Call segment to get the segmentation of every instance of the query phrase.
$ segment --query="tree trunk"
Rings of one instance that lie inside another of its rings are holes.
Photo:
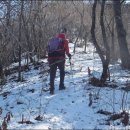
[[[23,1],[21,1],[21,10],[19,18],[19,35],[18,39],[19,43],[19,64],[18,77],[18,81],[22,81],[21,70],[21,44],[20,46],[21,40],[21,35],[22,21],[22,17],[23,5]]]
[[[77,12],[79,13],[81,21],[81,25],[80,26],[78,35],[76,40],[74,44],[74,50],[73,51],[75,54],[77,42],[79,38],[80,37],[82,41],[82,37],[83,25],[84,11],[84,1],[83,3],[83,7],[82,14],[75,5],[73,1],[73,4]]]
[[[91,33],[94,46],[95,46],[100,58],[102,62],[103,69],[100,81],[101,86],[104,85],[105,82],[107,78],[108,72],[108,67],[110,59],[110,53],[108,44],[106,35],[104,22],[103,18],[104,16],[104,12],[105,0],[102,0],[101,12],[100,17],[100,22],[102,33],[104,46],[105,48],[105,56],[104,56],[102,51],[99,45],[98,44],[97,39],[96,41],[95,31],[96,15],[96,11],[97,1],[99,0],[94,0],[94,2],[92,10],[92,22]]]
[[[118,41],[120,50],[121,61],[122,67],[127,68],[125,69],[130,69],[130,58],[129,58],[130,56],[127,44],[126,35],[126,31],[125,31],[122,19],[121,8],[121,4],[120,0],[113,0],[113,6],[115,18],[117,33],[118,37]]]
[[[106,33],[105,28],[104,21],[103,17],[104,19],[104,11],[105,1],[107,0],[102,0],[101,8],[100,21],[100,22],[102,33],[104,46],[106,50],[105,49],[106,55],[105,53],[106,57],[105,59],[104,57],[103,64],[103,70],[101,78],[102,83],[106,83],[105,82],[108,76],[108,68],[110,60],[110,50],[108,44]]]
[[[0,85],[2,84],[3,76],[4,78],[3,68],[2,64],[0,62]]]
[[[19,44],[19,64],[18,77],[18,81],[22,81],[21,70],[21,46]]]
[[[115,41],[115,30],[114,26],[115,22],[114,21],[114,17],[112,21],[112,25],[111,38],[112,36],[111,43],[112,43],[111,46],[111,63],[114,64],[118,59],[116,52],[115,46],[116,48]]]
[[[24,16],[23,9],[21,10],[21,19],[23,23],[24,32],[26,40],[28,46],[28,51],[30,52],[28,53],[29,54],[28,57],[29,57],[31,63],[33,63],[34,61],[32,57],[32,50],[34,50],[32,49],[33,47],[32,47],[32,42],[31,42],[30,35],[29,34],[31,33],[29,32],[28,22],[27,23]],[[23,7],[22,8],[24,8],[24,0],[22,4]],[[32,8],[32,6],[31,7]],[[30,9],[31,10],[31,9]],[[31,11],[30,11],[31,12]],[[30,15],[30,14],[29,14]]]
[[[84,52],[86,52],[87,44],[88,34],[89,34],[86,30],[84,38],[85,45]]]
[[[94,0],[94,2],[92,10],[92,24],[91,29],[92,41],[99,55],[99,58],[100,56],[102,63],[104,59],[103,54],[100,47],[99,46],[96,39],[95,32],[96,16],[96,11],[97,1],[99,0]]]

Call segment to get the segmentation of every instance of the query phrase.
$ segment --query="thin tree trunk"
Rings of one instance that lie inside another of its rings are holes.
[[[100,23],[102,32],[104,47],[105,45],[106,58],[104,58],[103,63],[103,70],[101,78],[101,80],[104,84],[106,80],[108,75],[108,67],[110,60],[110,52],[107,39],[105,28],[104,21],[103,17],[104,19],[104,13],[105,1],[107,0],[102,0],[101,10],[100,21]]]
[[[32,43],[30,39],[30,36],[29,36],[29,27],[28,27],[28,23],[26,22],[25,18],[24,18],[23,9],[21,13],[21,16],[22,18],[21,19],[23,23],[24,33],[25,34],[26,40],[28,46],[28,51],[30,52],[28,54],[29,54],[29,56],[28,55],[29,58],[31,63],[33,63],[34,60],[33,60],[33,58],[32,58],[32,50],[33,50],[32,48],[34,47],[32,47]],[[31,8],[32,8],[32,5]],[[24,2],[24,1],[23,1]],[[23,4],[24,4],[24,3]],[[30,10],[31,10],[31,9]],[[31,12],[31,11],[30,12]]]
[[[88,33],[89,34],[86,30],[84,38],[85,44],[84,52],[86,52],[87,44]]]
[[[19,43],[19,64],[18,77],[18,81],[22,81],[21,70],[21,44],[20,46],[21,40],[21,32],[22,22],[21,24],[22,20],[22,15],[23,5],[23,1],[21,1],[21,10],[19,18],[19,35],[18,39]]]
[[[104,51],[106,52],[105,55],[106,56],[104,56],[102,51],[99,45],[98,44],[97,40],[96,39],[95,32],[96,16],[96,11],[97,1],[99,0],[94,0],[94,2],[92,10],[92,20],[91,33],[94,46],[95,46],[100,58],[102,62],[103,69],[100,81],[102,82],[99,84],[104,85],[105,82],[107,78],[108,72],[108,67],[110,58],[109,49],[109,48],[106,36],[105,28],[103,19],[104,13],[105,0],[102,1],[101,12],[100,19],[100,23],[102,31],[103,39],[104,46],[106,50]]]
[[[112,43],[111,46],[111,63],[115,63],[118,59],[116,52],[116,48],[114,47],[116,47],[115,42],[115,25],[114,27],[115,23],[113,18],[112,22],[112,26],[111,37],[112,37],[111,42]]]
[[[22,81],[21,70],[21,46],[19,44],[19,64],[18,77],[18,81]]]
[[[3,68],[2,64],[0,62],[0,86],[2,84],[3,78],[4,77]]]
[[[104,59],[103,54],[97,42],[95,34],[95,30],[96,18],[96,11],[97,1],[99,0],[94,0],[94,2],[92,10],[92,22],[91,31],[92,39],[94,46],[95,46],[100,58],[101,58],[102,63]]]
[[[78,9],[77,7],[76,9],[75,3],[74,5],[74,1],[73,4],[76,10],[80,15],[81,23],[78,35],[74,44],[74,50],[73,51],[75,54],[77,42],[79,38],[80,34],[81,36],[81,41],[82,39],[82,35],[83,25],[84,11],[84,4],[83,2],[83,7],[82,14]]]

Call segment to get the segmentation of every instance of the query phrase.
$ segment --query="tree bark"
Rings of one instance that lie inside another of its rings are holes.
[[[85,43],[84,52],[86,52],[87,44],[87,40],[89,32],[86,31],[85,33],[84,40]]]
[[[130,58],[129,58],[130,56],[127,44],[126,35],[126,31],[125,31],[122,19],[121,6],[121,1],[119,0],[113,0],[113,6],[115,19],[117,32],[118,37],[118,41],[120,50],[121,63],[123,68],[130,69]]]
[[[77,42],[80,36],[82,41],[82,35],[83,25],[84,11],[84,2],[83,5],[83,9],[81,13],[75,5],[73,1],[73,4],[76,10],[79,14],[80,15],[81,23],[79,30],[79,32],[77,36],[76,40],[74,44],[74,50],[73,51],[75,54]]]
[[[104,46],[106,50],[105,49],[106,55],[105,53],[106,57],[105,59],[104,57],[103,64],[103,70],[101,78],[101,80],[104,84],[105,82],[108,77],[107,78],[108,74],[108,68],[110,60],[110,50],[108,44],[106,33],[104,22],[104,18],[103,20],[104,16],[104,12],[105,2],[107,0],[102,0],[101,8],[100,21],[100,22],[102,33]]]
[[[18,53],[19,59],[19,64],[18,77],[18,81],[22,81],[21,68],[21,44],[20,46],[21,40],[21,34],[22,22],[21,24],[22,20],[22,16],[23,6],[23,1],[21,1],[21,10],[19,18],[19,35],[18,39],[19,43],[19,55]]]
[[[92,39],[94,46],[95,46],[100,58],[101,58],[102,63],[104,59],[103,54],[100,47],[99,46],[97,40],[96,41],[95,31],[96,17],[96,11],[97,1],[99,0],[94,0],[94,2],[92,10],[92,22],[91,31]]]
[[[94,0],[94,2],[92,10],[92,22],[91,31],[92,39],[94,46],[95,46],[100,58],[102,62],[103,69],[100,81],[102,82],[99,84],[104,85],[105,82],[107,78],[108,74],[108,67],[110,59],[110,53],[108,44],[106,35],[104,22],[103,18],[104,16],[104,12],[105,0],[102,0],[101,10],[100,19],[101,30],[102,30],[103,41],[105,49],[105,57],[96,39],[95,32],[96,16],[96,11],[97,1],[99,0]]]

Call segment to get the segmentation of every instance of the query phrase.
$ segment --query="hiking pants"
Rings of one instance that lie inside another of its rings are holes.
[[[57,66],[60,71],[60,83],[59,87],[60,87],[64,86],[64,82],[65,72],[65,60],[52,60],[49,62],[50,68],[50,91],[54,91],[54,82],[56,74],[57,68]]]

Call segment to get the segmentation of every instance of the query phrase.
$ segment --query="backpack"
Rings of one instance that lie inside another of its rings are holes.
[[[64,52],[64,43],[63,39],[57,37],[53,37],[55,38],[50,39],[48,43],[48,56],[52,56],[50,57],[57,56],[64,56],[65,55]]]

